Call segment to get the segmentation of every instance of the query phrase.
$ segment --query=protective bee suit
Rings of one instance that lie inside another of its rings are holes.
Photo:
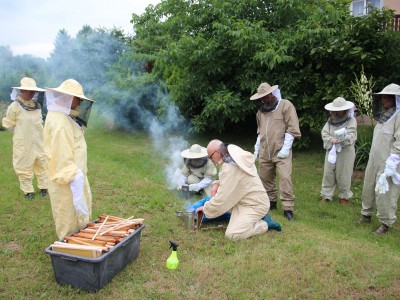
[[[279,190],[284,214],[289,220],[294,220],[293,213],[295,202],[295,198],[291,179],[292,167],[292,145],[295,138],[300,138],[301,136],[297,114],[295,108],[291,102],[282,98],[277,85],[271,86],[267,83],[262,83],[258,88],[257,93],[250,97],[250,100],[258,100],[259,107],[256,116],[258,126],[257,131],[258,136],[255,146],[254,156],[259,158],[259,174],[271,202],[271,209],[276,209],[277,198],[276,175],[277,170],[279,174],[280,182]],[[272,103],[266,104],[264,99],[270,97],[275,98]]]
[[[204,214],[207,218],[216,218],[228,211],[232,212],[230,219],[225,235],[228,239],[235,240],[247,239],[252,236],[264,233],[268,230],[268,223],[263,219],[269,211],[269,200],[256,169],[253,155],[237,146],[230,144],[227,148],[232,159],[231,162],[225,162],[222,164],[218,190],[216,194],[209,201],[205,202],[203,210]]]
[[[210,159],[208,158],[206,149],[197,144],[193,144],[190,148],[185,150],[181,152],[181,155],[184,159],[184,165],[181,170],[181,174],[179,180],[178,189],[181,189],[183,185],[188,184],[189,186],[189,191],[196,192],[201,192],[205,196],[210,196],[211,188],[211,184],[217,172],[216,168]]]
[[[82,87],[77,81],[70,79],[65,81],[57,88],[46,88],[46,96],[48,111],[44,129],[44,138],[49,170],[49,192],[54,222],[55,222],[57,236],[61,239],[83,227],[91,220],[92,209],[92,197],[87,175],[87,149],[82,126],[87,126],[87,123],[93,101],[85,97]]]
[[[13,132],[13,165],[15,172],[19,179],[21,189],[24,193],[26,198],[33,198],[34,189],[32,182],[35,173],[38,182],[38,186],[41,191],[42,195],[47,194],[47,176],[46,159],[43,142],[43,122],[40,103],[36,102],[38,92],[44,92],[45,90],[37,87],[35,80],[25,77],[20,80],[21,86],[13,88],[11,95],[13,101],[7,110],[6,115],[2,120],[2,126]]]
[[[392,224],[396,222],[397,200],[400,194],[400,177],[399,173],[400,151],[400,86],[395,84],[390,84],[377,94],[383,98],[386,95],[394,95],[395,99],[395,107],[391,109],[383,109],[379,123],[377,123],[374,129],[373,138],[366,170],[362,195],[362,211],[361,209],[362,219],[359,221],[370,221],[375,207],[377,207],[377,217],[382,225],[375,233],[385,233]]]
[[[355,156],[355,143],[357,139],[357,122],[354,116],[354,103],[347,101],[344,98],[338,97],[333,102],[326,105],[325,109],[331,112],[331,116],[322,129],[321,134],[323,142],[323,146],[326,151],[322,184],[321,195],[321,199],[332,201],[336,186],[338,186],[339,192],[340,204],[344,205],[348,203],[348,199],[352,198],[353,194],[351,190],[351,180],[354,166]]]

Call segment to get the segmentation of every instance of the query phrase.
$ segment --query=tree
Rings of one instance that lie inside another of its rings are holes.
[[[321,112],[324,105],[338,96],[348,97],[350,83],[355,72],[359,73],[362,63],[368,72],[382,62],[384,46],[376,39],[389,40],[393,46],[397,45],[382,26],[382,22],[390,18],[391,13],[386,11],[376,11],[372,15],[359,18],[351,17],[349,13],[349,1],[313,0],[231,0],[227,1],[207,0],[190,1],[184,0],[165,0],[157,5],[148,7],[143,15],[133,15],[132,20],[136,33],[133,43],[134,48],[141,53],[153,56],[155,60],[155,71],[159,77],[165,80],[168,91],[185,116],[193,120],[194,129],[198,131],[212,130],[221,131],[238,124],[242,125],[251,124],[248,119],[254,118],[255,106],[248,100],[262,81],[280,85],[283,97],[292,100],[298,111],[303,132],[306,137],[302,142],[308,144],[307,133],[313,128],[319,130],[326,118]]]

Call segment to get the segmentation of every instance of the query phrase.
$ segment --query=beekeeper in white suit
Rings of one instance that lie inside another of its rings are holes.
[[[259,168],[258,173],[268,194],[271,204],[270,210],[277,209],[277,201],[276,170],[279,174],[279,185],[280,197],[285,217],[290,221],[294,220],[294,212],[295,198],[291,179],[292,167],[292,145],[295,138],[300,138],[299,120],[294,105],[288,100],[282,99],[278,85],[271,86],[267,83],[261,83],[258,88],[257,93],[251,96],[249,100],[256,100],[258,108],[256,116],[258,126],[257,131],[258,136],[256,142],[254,155],[256,159],[259,158]]]
[[[338,187],[339,204],[346,205],[353,196],[351,189],[351,180],[355,158],[355,143],[357,139],[357,122],[354,116],[354,104],[341,97],[338,97],[324,107],[330,112],[330,117],[322,129],[321,134],[323,142],[323,146],[326,151],[321,193],[321,200],[332,201],[336,186]]]
[[[397,200],[400,194],[400,177],[399,173],[400,151],[400,86],[396,84],[390,84],[377,94],[381,101],[383,108],[380,115],[379,120],[374,129],[373,138],[367,166],[365,174],[362,196],[362,206],[360,222],[370,222],[375,206],[377,207],[377,217],[382,225],[374,232],[377,234],[382,234],[387,232],[390,226],[396,222]]]
[[[43,122],[40,104],[37,101],[38,92],[44,92],[45,90],[37,87],[34,79],[27,77],[21,79],[19,87],[12,87],[11,99],[13,101],[8,108],[6,115],[2,120],[2,126],[13,132],[13,167],[19,179],[21,190],[25,193],[25,198],[30,199],[34,199],[34,188],[32,182],[35,173],[39,187],[41,196],[47,196],[47,176],[46,159],[43,142]]]
[[[85,96],[81,85],[76,81],[72,79],[68,79],[56,88],[46,88],[46,96],[48,112],[44,129],[44,135],[45,149],[48,156],[49,192],[57,236],[61,239],[77,230],[88,223],[91,218],[92,198],[89,183],[87,177],[87,148],[84,136],[83,126],[87,126],[88,119],[93,101]]]
[[[178,184],[178,189],[181,189],[183,185],[187,184],[189,191],[202,193],[205,196],[210,196],[211,190],[211,184],[217,172],[216,168],[212,162],[208,157],[207,150],[203,147],[197,144],[194,144],[188,149],[182,151],[181,155],[184,161],[184,166],[182,167],[180,176]]]

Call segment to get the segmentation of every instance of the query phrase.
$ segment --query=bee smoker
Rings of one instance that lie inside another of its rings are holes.
[[[189,186],[188,184],[184,184],[181,189],[183,198],[188,199],[186,200],[190,199],[191,195],[191,192],[189,190]]]
[[[196,228],[194,221],[194,216],[195,212],[194,210],[191,210],[187,211],[176,211],[176,216],[180,217],[183,223],[188,230],[192,230]]]

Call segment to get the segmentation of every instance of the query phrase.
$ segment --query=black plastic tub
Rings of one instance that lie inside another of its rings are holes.
[[[98,258],[90,258],[78,256],[52,251],[51,247],[46,248],[45,252],[51,256],[52,263],[56,281],[61,285],[68,285],[89,291],[96,291],[100,289],[106,284],[131,261],[137,258],[139,254],[141,231],[144,227],[144,224],[133,232],[109,251]]]

